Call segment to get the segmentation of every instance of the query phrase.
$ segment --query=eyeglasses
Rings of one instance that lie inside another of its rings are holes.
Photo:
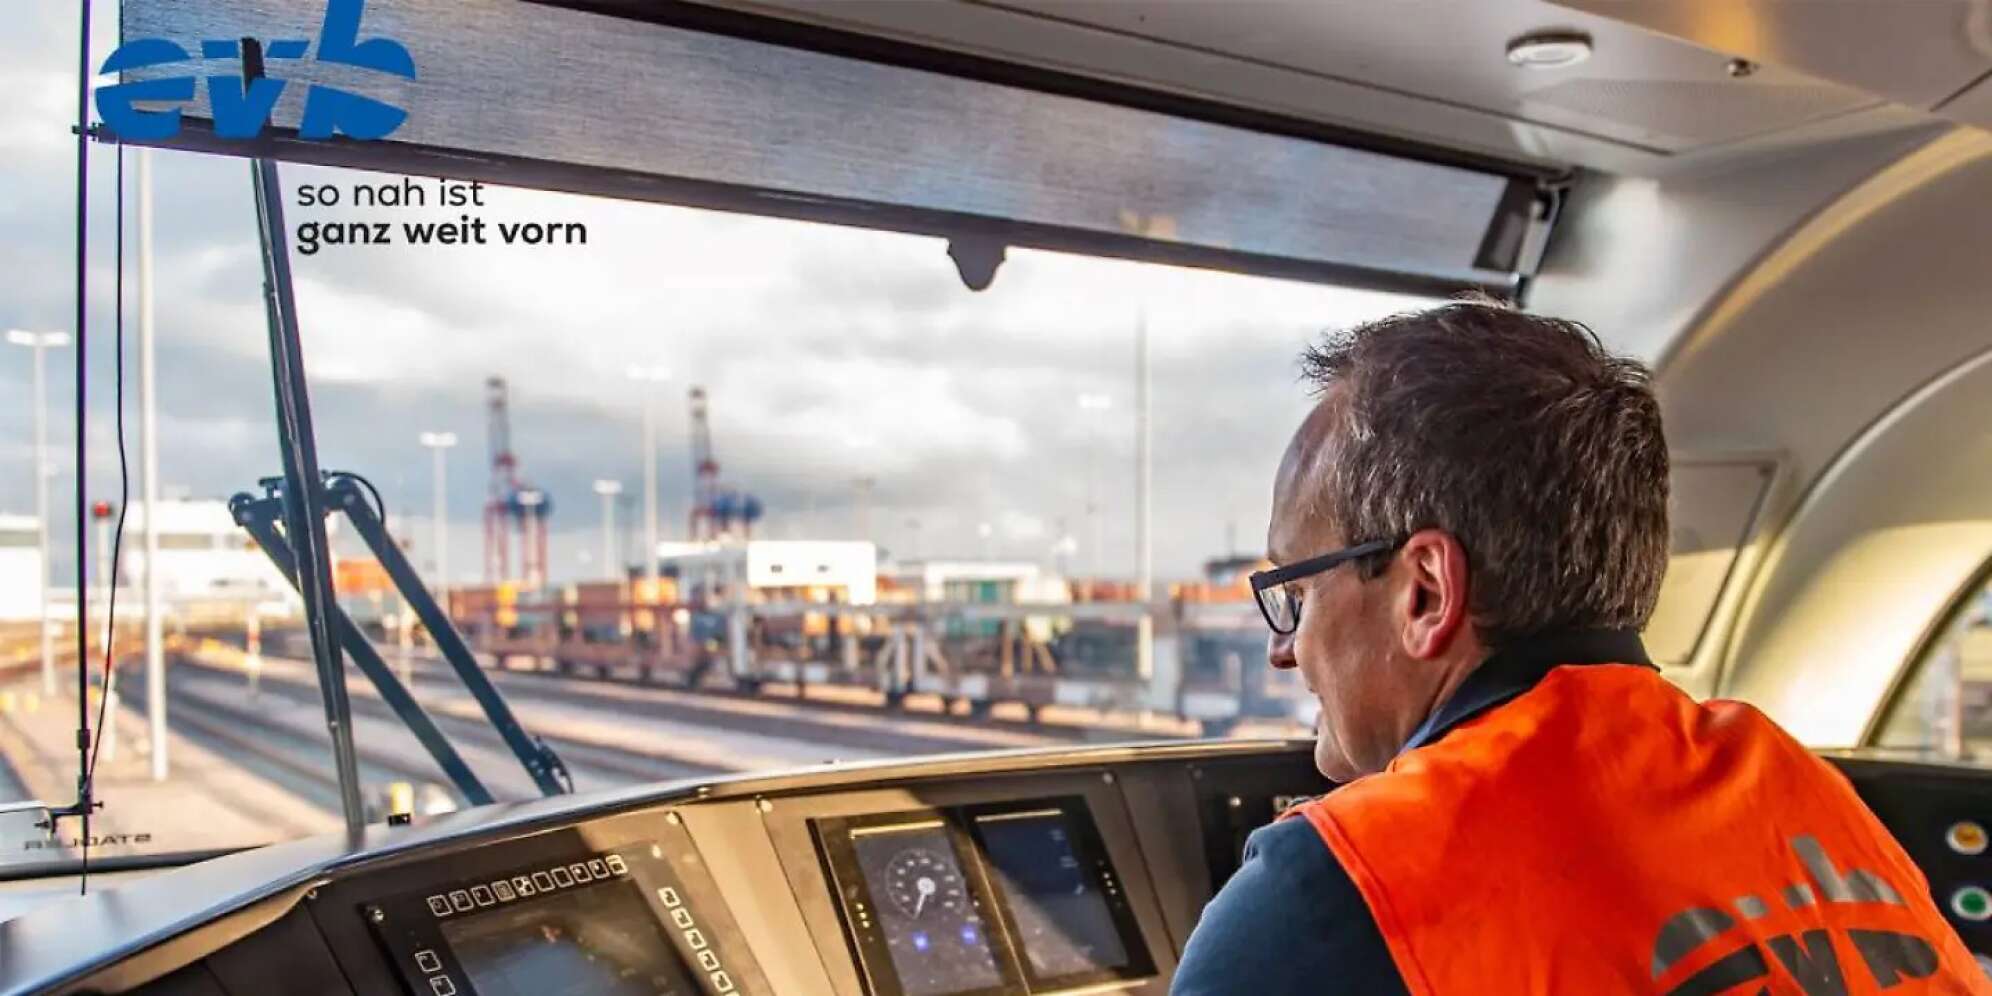
[[[1250,580],[1255,599],[1267,623],[1276,634],[1288,635],[1296,632],[1301,616],[1301,595],[1295,582],[1320,574],[1346,563],[1368,556],[1393,550],[1402,545],[1403,539],[1370,541],[1274,569],[1252,573]]]

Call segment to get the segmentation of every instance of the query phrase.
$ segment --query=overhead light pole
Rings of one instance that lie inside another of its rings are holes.
[[[627,371],[628,377],[639,385],[637,389],[642,393],[644,530],[643,578],[654,587],[658,577],[659,514],[657,479],[658,421],[656,404],[657,386],[669,381],[667,370],[656,366],[630,366]]]
[[[434,583],[441,592],[445,615],[449,610],[448,593],[449,577],[447,556],[446,451],[457,444],[458,438],[454,432],[422,432],[419,437],[420,444],[431,450],[433,479],[432,488],[433,509],[432,514],[432,566]]]
[[[105,647],[111,646],[115,636],[115,621],[112,617],[112,604],[115,600],[116,579],[113,574],[110,554],[112,521],[118,510],[110,501],[99,500],[91,504],[90,514],[96,526],[95,583],[86,586],[98,600],[102,619],[101,638]],[[107,717],[118,715],[119,696],[116,667],[109,667],[106,672],[102,692]],[[112,760],[116,759],[118,737],[113,723],[107,720],[106,724],[114,727],[102,741],[102,757]]]
[[[145,672],[150,773],[154,781],[164,781],[169,775],[162,598],[158,565],[159,507],[158,410],[152,261],[153,235],[153,195],[149,148],[136,149],[138,352],[141,405],[140,422],[142,529]]]
[[[43,693],[51,697],[57,692],[52,635],[49,627],[51,582],[48,483],[51,473],[46,435],[46,384],[44,354],[47,349],[67,346],[71,340],[66,332],[34,332],[16,329],[7,331],[6,342],[33,349],[34,485],[40,565],[40,649]]]
[[[593,491],[602,498],[602,561],[609,580],[617,580],[620,570],[615,531],[615,503],[622,490],[620,481],[608,479],[599,479],[593,482]]]
[[[1151,361],[1147,317],[1144,309],[1139,316],[1136,329],[1135,354],[1136,505],[1135,509],[1137,597],[1144,601],[1150,599],[1153,580],[1151,519],[1153,514],[1152,405]]]
[[[858,539],[864,541],[872,541],[872,505],[876,479],[867,475],[854,479],[854,485],[857,491],[858,503],[856,511]]]
[[[114,622],[110,617],[110,605],[117,580],[112,575],[110,550],[112,541],[111,530],[117,508],[109,501],[99,500],[91,503],[90,514],[95,525],[96,543],[94,573],[95,583],[88,586],[102,609],[104,619],[102,634],[107,646],[114,631]]]
[[[1104,553],[1104,518],[1100,505],[1098,456],[1101,413],[1111,408],[1111,396],[1098,393],[1084,393],[1077,398],[1078,408],[1088,413],[1088,444],[1086,513],[1090,521],[1093,533],[1090,557],[1092,581],[1097,584],[1102,574]]]
[[[1153,585],[1152,542],[1152,450],[1151,421],[1152,387],[1148,325],[1145,308],[1139,312],[1135,332],[1135,411],[1136,487],[1135,491],[1136,577],[1135,597],[1142,605],[1137,634],[1137,673],[1144,681],[1155,678],[1153,618],[1150,612]]]
[[[873,540],[871,518],[873,497],[877,481],[874,475],[866,472],[852,479],[856,494],[856,504],[854,509],[857,538],[862,541]],[[860,468],[869,469],[872,463],[871,451],[876,448],[877,442],[872,436],[863,434],[853,434],[845,436],[845,445],[852,453],[851,462]]]

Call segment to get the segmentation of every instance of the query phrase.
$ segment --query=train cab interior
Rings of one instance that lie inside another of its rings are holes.
[[[482,295],[472,272],[391,274],[372,297],[317,310],[312,268],[361,247],[299,244],[300,207],[277,173],[445,178],[575,199],[594,221],[665,208],[766,226],[766,245],[842,231],[883,239],[946,276],[919,289],[946,301],[1029,300],[1051,257],[1154,273],[1208,309],[1271,307],[1308,330],[1307,297],[1265,304],[1227,281],[1379,294],[1377,309],[1475,291],[1590,325],[1610,347],[1652,364],[1673,456],[1672,561],[1645,642],[1665,676],[1694,695],[1750,702],[1841,769],[1924,872],[1936,903],[1992,972],[1992,1],[1400,0],[1390,3],[898,0],[367,0],[355,53],[385,38],[412,55],[414,74],[304,59],[272,42],[331,32],[323,0],[125,0],[104,5],[124,38],[263,40],[207,52],[177,133],[149,138],[85,129],[99,158],[121,142],[226,170],[243,206],[256,196],[262,253],[247,319],[265,381],[232,387],[287,415],[251,442],[270,481],[231,510],[267,548],[274,518],[345,510],[363,535],[379,497],[334,474],[316,489],[302,343],[402,321],[398,296],[433,278]],[[1073,618],[1125,619],[1138,682],[1116,704],[1145,721],[1117,736],[1030,741],[1012,733],[1111,682],[1071,676],[1091,651],[1069,650],[1059,684],[1029,685],[1030,660],[1083,643],[1002,644],[1000,670],[930,668],[924,635],[844,651],[770,672],[745,649],[785,617],[739,604],[684,624],[706,655],[686,685],[728,685],[734,728],[699,756],[751,751],[782,688],[849,682],[881,702],[827,707],[799,723],[851,729],[938,699],[919,731],[960,720],[944,754],[899,742],[837,762],[661,768],[610,754],[632,728],[534,741],[536,716],[584,723],[596,691],[544,692],[553,677],[500,673],[462,601],[429,625],[442,659],[465,648],[472,697],[413,721],[322,586],[324,534],[289,518],[292,574],[309,607],[287,651],[305,664],[261,676],[329,712],[335,697],[375,724],[409,719],[411,762],[366,736],[336,776],[341,828],[164,862],[106,865],[80,897],[72,863],[8,872],[0,898],[35,892],[0,921],[0,993],[227,994],[727,993],[868,996],[1166,991],[1202,908],[1237,867],[1244,838],[1295,801],[1334,790],[1315,770],[1304,710],[1276,724],[1237,720],[1264,664],[1261,629],[1240,630],[1203,686],[1187,680],[1188,625],[1218,603],[1151,590],[1145,551],[1139,596]],[[1161,505],[1236,472],[1259,503],[1282,440],[1264,439],[1251,465],[1173,466],[1180,442],[1234,423],[1215,411],[1141,437]],[[456,773],[451,758],[491,789],[448,811],[355,811],[356,778],[394,762]],[[306,80],[407,110],[393,133],[369,140],[307,138]],[[262,73],[294,81],[259,139],[222,136],[212,81]],[[658,258],[571,285],[603,298],[678,284],[669,269],[705,247],[657,247]],[[937,320],[903,351],[962,351],[993,371],[1009,362],[965,321]],[[1136,285],[1102,268],[1073,296],[1028,313],[1044,327]],[[794,309],[862,292],[864,280],[823,273],[802,281]],[[1216,361],[1153,388],[1179,397],[1236,372]],[[453,738],[525,771],[498,775],[437,743]],[[574,769],[624,767],[619,783],[561,778],[549,741]],[[775,383],[809,419],[809,366]],[[174,681],[221,686],[216,664],[175,663]],[[169,70],[133,64],[93,83],[155,81]],[[77,30],[68,12],[39,19],[53,49]],[[399,362],[471,367],[484,345],[464,341],[460,354]],[[580,329],[543,335],[537,350],[587,349]],[[1004,608],[947,624],[1007,626]],[[736,570],[707,550],[684,569]],[[978,446],[1011,446],[999,425]]]

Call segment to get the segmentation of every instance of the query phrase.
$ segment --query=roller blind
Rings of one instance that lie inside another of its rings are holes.
[[[204,39],[309,40],[305,57],[268,60],[268,75],[289,81],[271,119],[277,129],[296,129],[307,85],[328,84],[402,107],[409,117],[386,141],[267,142],[266,155],[390,171],[447,175],[945,234],[980,230],[1012,243],[1139,254],[1142,246],[1194,262],[1289,275],[1396,274],[1442,284],[1503,286],[1512,281],[1517,246],[1515,176],[756,40],[518,0],[369,0],[358,37],[396,41],[412,54],[416,80],[322,61],[318,37],[326,0],[123,0],[125,37],[173,39],[194,54],[195,73],[240,75],[238,58],[199,56]],[[212,115],[205,82],[187,107],[193,124],[169,144],[242,154],[244,143],[219,140],[199,126]],[[130,78],[185,73],[182,67],[152,67]]]

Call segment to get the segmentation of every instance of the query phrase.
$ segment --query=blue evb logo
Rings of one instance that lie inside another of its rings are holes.
[[[129,140],[162,140],[179,133],[182,108],[139,109],[135,103],[182,103],[194,97],[199,76],[183,75],[101,86],[96,91],[96,105],[103,122],[120,137]],[[417,77],[413,57],[402,43],[384,38],[358,40],[364,0],[328,0],[314,62],[385,73],[411,80]],[[297,134],[303,139],[328,139],[337,134],[360,140],[384,139],[405,121],[408,113],[399,107],[332,86],[313,84],[307,94]],[[235,140],[259,137],[288,81],[265,76],[246,82],[240,73],[206,75],[216,136]],[[182,46],[166,39],[152,38],[129,41],[114,51],[99,70],[105,74],[185,63],[193,58]],[[303,60],[311,44],[306,39],[277,39],[263,45],[266,60]],[[201,42],[201,57],[206,60],[239,59],[243,54],[240,40],[212,39]]]

